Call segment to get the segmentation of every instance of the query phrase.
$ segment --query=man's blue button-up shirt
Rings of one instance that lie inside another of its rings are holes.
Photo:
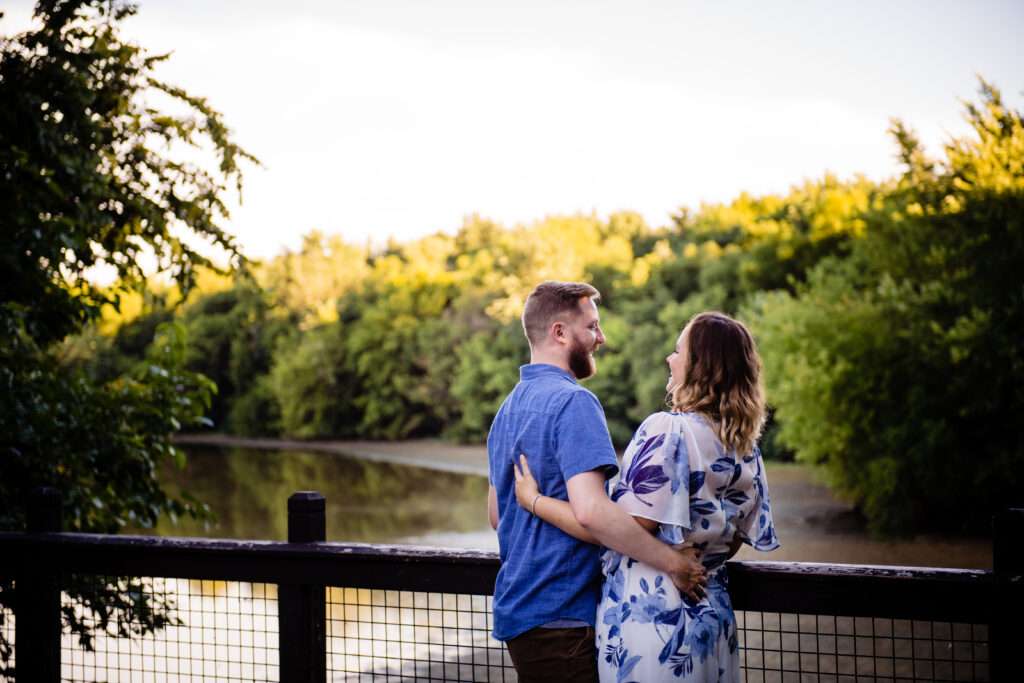
[[[577,540],[519,507],[514,492],[513,464],[524,453],[543,495],[568,500],[566,481],[577,474],[601,468],[609,478],[619,470],[601,404],[592,393],[579,385],[570,373],[549,364],[530,364],[520,368],[521,378],[496,415],[488,437],[490,482],[496,489],[499,515],[498,531],[501,566],[496,583],[493,603],[494,637],[505,641],[541,624],[560,619],[578,619],[593,625],[600,584],[599,547]]]

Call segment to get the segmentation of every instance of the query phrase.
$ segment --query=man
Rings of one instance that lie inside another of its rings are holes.
[[[704,569],[692,554],[677,552],[659,541],[607,497],[607,479],[619,470],[600,401],[576,382],[595,373],[594,352],[605,340],[598,317],[599,292],[589,284],[546,281],[537,286],[526,301],[522,323],[531,348],[531,364],[521,367],[521,379],[497,413],[488,438],[490,481],[488,512],[491,524],[498,532],[501,562],[493,599],[494,637],[505,642],[520,680],[597,680],[593,625],[601,579],[598,546],[575,539],[519,507],[514,492],[514,465],[524,453],[544,495],[568,500],[580,524],[603,545],[669,573],[678,588],[692,597],[703,595]]]

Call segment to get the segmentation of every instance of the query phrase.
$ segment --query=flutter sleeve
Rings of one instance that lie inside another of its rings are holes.
[[[676,533],[670,535],[676,543],[682,541],[682,531],[689,529],[691,524],[689,499],[690,467],[686,441],[679,429],[674,415],[667,413],[657,413],[648,417],[637,430],[624,455],[619,479],[612,492],[612,500],[632,515],[653,520],[662,524],[664,533],[666,525],[674,525]]]
[[[754,468],[755,474],[751,484],[751,491],[750,496],[753,503],[742,518],[737,521],[737,534],[743,541],[759,551],[769,551],[779,547],[779,542],[774,529],[770,502],[770,498],[763,461],[759,449],[755,446],[754,451],[749,457]]]

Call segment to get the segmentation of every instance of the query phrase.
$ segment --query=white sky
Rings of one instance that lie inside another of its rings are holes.
[[[229,228],[251,257],[264,258],[300,245],[300,236],[315,228],[356,241],[412,238],[440,230],[454,231],[472,212],[511,225],[558,213],[639,211],[652,226],[664,225],[680,206],[731,200],[742,191],[786,193],[790,186],[831,171],[846,179],[859,172],[877,180],[897,171],[888,117],[898,117],[917,130],[934,155],[945,138],[966,131],[958,98],[976,100],[977,73],[997,85],[1014,108],[1022,109],[1024,2],[1011,0],[810,2],[564,1],[291,0],[138,0],[140,10],[124,33],[155,53],[174,51],[157,75],[211,101],[235,132],[236,140],[267,165],[246,175],[244,205],[234,211]],[[0,0],[0,33],[9,35],[28,26],[32,2]]]

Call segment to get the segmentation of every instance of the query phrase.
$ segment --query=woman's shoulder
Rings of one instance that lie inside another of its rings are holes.
[[[693,412],[683,412],[661,411],[650,415],[644,420],[644,424],[657,424],[679,426],[684,422],[688,422],[691,426],[698,425],[710,428],[711,426],[708,421],[703,415]]]
[[[664,432],[675,432],[681,435],[685,434],[697,451],[710,457],[722,457],[726,452],[716,432],[714,423],[704,415],[694,412],[670,412],[667,411],[650,415],[645,422],[647,433]]]
[[[652,414],[645,418],[637,430],[638,434],[647,434],[676,432],[682,428],[685,421],[691,428],[695,426],[708,426],[705,419],[697,413],[661,411]]]
[[[651,414],[644,419],[640,426],[640,429],[655,430],[664,430],[675,425],[680,413],[673,413],[666,411],[662,411]]]

